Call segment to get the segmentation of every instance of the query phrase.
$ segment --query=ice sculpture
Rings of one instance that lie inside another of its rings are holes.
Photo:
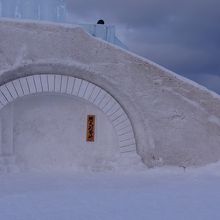
[[[19,18],[35,20],[42,20],[58,22],[65,22],[66,16],[66,8],[64,0],[0,0],[0,16],[2,17],[15,18]]]

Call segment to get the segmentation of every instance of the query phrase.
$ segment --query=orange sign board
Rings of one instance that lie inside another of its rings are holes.
[[[95,115],[88,115],[87,118],[87,142],[94,142],[95,140]]]

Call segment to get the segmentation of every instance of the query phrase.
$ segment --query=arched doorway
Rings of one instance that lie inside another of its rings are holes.
[[[85,155],[92,155],[93,153],[98,157],[92,157],[101,164],[105,163],[105,157],[111,156],[114,151],[116,155],[125,154],[136,154],[136,143],[132,126],[128,116],[120,105],[108,92],[94,84],[84,80],[70,76],[50,74],[43,74],[24,77],[8,82],[0,87],[0,114],[3,114],[1,126],[2,126],[2,131],[1,156],[8,161],[18,160],[19,157],[24,160],[33,154],[37,163],[39,159],[41,151],[39,147],[44,143],[48,143],[48,149],[52,149],[55,144],[63,160],[71,161],[70,153],[74,156],[80,158],[78,153],[83,151]],[[88,115],[94,115],[97,120],[95,128],[95,142],[89,143],[86,139],[87,126],[86,128]],[[52,153],[48,156],[45,156],[45,159],[41,158],[40,163],[49,157],[53,158],[49,161],[54,161],[53,167],[57,159]],[[61,137],[61,138],[53,139],[51,143],[44,134],[48,134],[48,137]],[[40,130],[38,136],[33,136],[32,132],[38,132],[34,129]],[[62,139],[63,138],[66,149],[62,152]],[[97,156],[97,152],[106,156],[100,157]],[[76,148],[70,148],[74,145],[80,145]],[[83,163],[83,166],[89,166],[89,163]],[[67,128],[62,126],[69,124]],[[35,138],[30,141],[30,137]],[[29,149],[28,145],[33,145]],[[70,151],[64,151],[69,148]],[[30,150],[29,154],[26,149]],[[66,105],[70,105],[67,109]],[[52,127],[57,125],[57,128]]]

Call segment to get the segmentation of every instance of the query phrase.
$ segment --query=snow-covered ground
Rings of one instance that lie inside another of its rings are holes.
[[[162,168],[152,169],[142,172],[121,174],[123,173],[77,173],[73,174],[67,173],[58,174],[58,173],[13,174],[0,176],[0,219],[3,220],[72,220],[111,220],[152,220],[156,219],[195,220],[220,220],[220,211],[219,207],[220,199],[220,164],[215,164],[202,168],[192,169],[174,168]]]

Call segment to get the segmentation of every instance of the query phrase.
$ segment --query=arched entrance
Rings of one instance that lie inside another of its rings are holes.
[[[128,116],[120,105],[108,92],[94,84],[84,80],[70,76],[50,74],[39,74],[16,79],[5,84],[0,87],[0,109],[4,110],[2,108],[11,103],[18,103],[27,97],[30,99],[42,100],[41,95],[46,103],[48,103],[48,95],[58,95],[65,96],[69,98],[71,97],[75,100],[74,103],[78,103],[76,107],[81,105],[81,109],[89,108],[88,112],[83,112],[85,119],[92,111],[93,115],[98,114],[108,129],[103,134],[110,132],[114,137],[113,133],[115,133],[115,144],[118,149],[119,154],[136,154],[136,143],[132,126]],[[13,134],[10,134],[10,129],[13,130],[13,123],[14,119],[11,119],[11,124],[7,122],[6,128],[1,127],[6,131],[6,135],[9,140],[4,141],[4,137],[2,137],[1,151],[2,158],[6,158],[7,161],[16,160],[13,156],[16,152],[16,143],[13,142]],[[9,111],[7,111],[5,118],[11,118]],[[86,133],[86,127],[83,127],[80,132]],[[99,121],[97,126],[101,126],[102,122]],[[53,103],[57,103],[54,97],[53,99]],[[2,126],[4,126],[4,118],[2,121]],[[104,122],[105,117],[109,122]],[[84,138],[83,142],[87,144],[85,138]],[[10,135],[11,135],[12,141],[10,141]],[[83,135],[79,138],[83,139]],[[96,145],[96,141],[92,144]],[[74,116],[74,111],[71,112]],[[16,117],[20,117],[17,114]],[[84,126],[86,123],[84,120]],[[99,131],[99,127],[96,127]],[[37,94],[38,98],[35,97]]]

